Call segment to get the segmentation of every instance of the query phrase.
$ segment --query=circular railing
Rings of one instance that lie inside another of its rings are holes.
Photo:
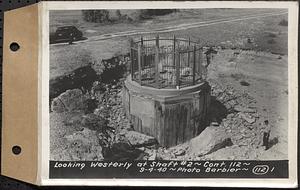
[[[203,57],[203,49],[198,43],[190,40],[175,37],[171,38],[162,38],[157,36],[154,38],[141,38],[136,41],[131,40],[130,50],[131,62],[131,76],[132,80],[137,82],[143,86],[148,86],[156,88],[181,88],[197,84],[203,81],[207,69],[202,65]]]

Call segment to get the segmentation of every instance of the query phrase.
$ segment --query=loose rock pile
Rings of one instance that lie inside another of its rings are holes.
[[[256,126],[256,122],[259,117],[256,110],[255,105],[255,100],[246,93],[241,94],[236,91],[231,87],[227,87],[223,88],[219,85],[211,81],[212,85],[212,94],[215,95],[217,100],[218,100],[229,110],[229,114],[224,118],[220,124],[220,128],[221,127],[225,128],[226,132],[230,133],[232,142],[237,145],[242,146],[255,146],[259,144],[260,138],[259,140],[260,135],[257,133],[258,129]]]
[[[50,127],[56,130],[58,127],[67,128],[72,128],[72,130],[60,129],[63,131],[70,131],[71,134],[52,132],[53,136],[57,136],[50,138],[64,139],[64,144],[52,142],[56,148],[52,152],[52,158],[55,160],[101,160],[105,159],[122,160],[127,159],[131,160],[143,157],[143,151],[137,148],[151,145],[157,143],[155,139],[140,133],[133,131],[123,109],[120,93],[123,86],[123,77],[128,60],[126,57],[118,57],[103,62],[104,69],[100,77],[102,81],[94,81],[90,90],[86,91],[82,89],[69,89],[59,95],[52,100],[51,105],[52,116],[59,120],[63,118],[63,121],[57,121],[56,125],[62,125],[57,127]],[[57,117],[57,114],[67,115],[65,117]],[[50,141],[56,141],[55,139]]]

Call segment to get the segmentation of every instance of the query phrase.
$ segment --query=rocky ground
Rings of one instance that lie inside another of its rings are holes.
[[[90,90],[85,90],[74,88],[63,92],[52,100],[50,119],[50,151],[52,160],[126,160],[141,159],[152,160],[156,159],[165,160],[178,160],[231,159],[287,159],[287,83],[287,61],[285,56],[268,53],[226,49],[219,49],[217,55],[213,58],[213,62],[209,67],[208,81],[212,88],[212,100],[210,112],[208,117],[210,124],[201,134],[187,142],[168,149],[161,147],[154,138],[134,131],[123,109],[120,93],[123,86],[124,77],[119,76],[112,80],[94,81]],[[119,66],[128,64],[129,59],[117,58],[105,65],[103,76]],[[262,143],[263,132],[267,130],[264,124],[265,119],[269,121],[271,127],[270,142],[270,148],[266,150]]]

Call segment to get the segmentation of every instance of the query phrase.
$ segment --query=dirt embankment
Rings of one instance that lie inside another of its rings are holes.
[[[103,159],[103,148],[115,138],[114,133],[116,126],[114,122],[121,122],[128,127],[126,120],[120,121],[125,118],[123,113],[121,113],[121,105],[116,103],[119,99],[118,95],[122,87],[122,79],[126,73],[128,62],[128,55],[125,55],[106,60],[101,62],[102,66],[100,71],[91,65],[85,66],[78,68],[73,71],[62,76],[51,79],[50,84],[50,97],[51,103],[50,124],[50,143],[51,159],[58,160],[99,160]]]

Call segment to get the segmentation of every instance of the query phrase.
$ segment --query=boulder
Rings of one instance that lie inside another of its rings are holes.
[[[212,121],[211,126],[219,126],[219,123],[217,122],[213,122]]]
[[[93,113],[96,108],[98,107],[98,103],[99,103],[97,99],[93,98],[85,98],[84,103],[83,101],[84,107],[84,111],[86,114]]]
[[[83,116],[82,115],[81,125],[84,127],[94,131],[100,132],[111,131],[111,132],[115,130],[114,129],[110,127],[108,127],[108,120],[100,116],[93,113],[89,114],[87,114]]]
[[[189,154],[193,154],[198,156],[202,156],[214,152],[219,149],[232,145],[231,139],[230,138],[226,133],[225,129],[218,127],[207,127],[201,134],[191,140],[189,144],[189,151],[188,149]]]
[[[104,159],[106,160],[113,161],[126,161],[139,160],[143,158],[145,156],[142,150],[140,150],[125,142],[115,142],[117,143],[113,143],[110,147],[104,147],[103,150]]]
[[[157,159],[157,154],[156,150],[153,150],[151,153],[150,152],[147,160],[151,160],[152,161]]]
[[[85,128],[81,131],[80,131],[73,133],[75,134],[69,135],[65,137],[68,142],[68,146],[66,150],[70,158],[71,161],[75,161],[80,160],[80,161],[87,160],[102,160],[104,159],[102,153],[102,148],[99,143],[99,139],[94,131]]]
[[[252,124],[256,121],[255,117],[253,117],[249,115],[244,113],[240,113],[240,115],[239,113],[240,117],[250,124]]]
[[[176,158],[174,154],[173,154],[169,151],[164,148],[158,148],[156,154],[156,160],[174,160]]]
[[[235,100],[231,100],[227,102],[223,105],[227,108],[225,109],[230,110],[231,108],[232,110],[233,106],[234,108],[237,103]]]
[[[150,136],[134,131],[129,131],[125,134],[125,138],[129,141],[131,145],[136,147],[149,146],[157,144],[157,140],[154,137]]]
[[[62,112],[78,110],[81,110],[85,108],[85,101],[86,99],[80,89],[71,89],[73,90],[68,90],[61,94],[57,97],[52,100],[51,106],[51,110],[54,112],[58,112],[58,113]]]
[[[251,108],[247,108],[239,105],[236,105],[234,108],[235,111],[239,112],[252,113],[256,113],[256,110]]]
[[[231,124],[229,119],[225,119],[222,124],[224,124],[222,125],[226,128],[230,127],[230,123]]]
[[[183,156],[186,152],[186,150],[184,149],[177,149],[174,153],[175,156]]]

